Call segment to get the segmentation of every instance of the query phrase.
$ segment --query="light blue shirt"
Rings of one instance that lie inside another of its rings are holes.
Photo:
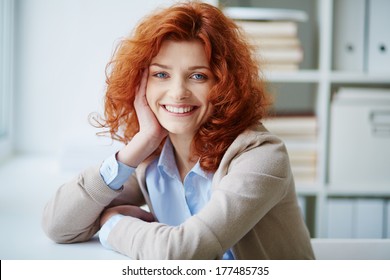
[[[147,168],[146,173],[146,183],[154,212],[159,222],[173,226],[181,225],[185,220],[199,212],[210,199],[213,174],[203,171],[198,161],[182,181],[178,170],[174,156],[173,146],[168,138],[159,157],[154,160]],[[110,188],[119,189],[135,169],[116,161],[115,155],[106,160],[102,165],[100,172],[104,180]],[[104,224],[99,234],[100,241],[104,247],[111,248],[107,242],[108,234],[115,225],[124,216],[120,215],[115,215]],[[222,259],[235,259],[229,249],[224,255]]]
[[[168,138],[163,148],[160,157],[156,158],[148,167],[146,171],[146,183],[153,208],[159,222],[174,226],[182,224],[186,219],[199,212],[210,199],[211,191],[211,183],[213,174],[204,172],[200,167],[199,162],[194,166],[182,181],[175,161],[173,147]]]

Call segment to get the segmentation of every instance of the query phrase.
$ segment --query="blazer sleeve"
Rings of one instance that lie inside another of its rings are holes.
[[[129,180],[121,190],[113,190],[106,185],[99,172],[100,166],[96,166],[88,169],[72,180],[66,183],[59,188],[52,199],[48,202],[43,211],[42,224],[43,229],[49,238],[59,243],[70,243],[86,241],[90,239],[100,228],[100,215],[105,208],[112,205],[125,204],[129,204],[140,205],[143,199],[134,175],[131,176]]]
[[[278,203],[285,195],[292,179],[287,154],[283,144],[264,144],[239,153],[236,157],[232,158],[228,156],[220,164],[227,170],[215,174],[217,184],[214,188],[210,200],[198,214],[191,217],[179,226],[170,226],[159,223],[147,223],[133,217],[125,217],[115,226],[108,237],[108,241],[113,248],[121,253],[129,256],[134,259],[220,259],[225,251],[236,243],[264,217],[270,209]]]

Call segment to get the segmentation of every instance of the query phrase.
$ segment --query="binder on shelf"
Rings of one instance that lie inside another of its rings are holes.
[[[353,199],[345,198],[333,198],[328,200],[327,211],[328,209],[327,218],[327,238],[353,238],[353,220],[354,210]]]
[[[355,231],[354,238],[383,238],[383,234],[384,216],[384,199],[356,199],[356,205],[355,209],[356,213],[355,215],[356,219],[355,224]]]
[[[358,198],[360,199],[346,198],[332,198],[328,200],[328,213],[327,224],[328,238],[383,238],[385,220],[384,211],[384,205],[385,201],[382,199]]]
[[[366,8],[366,0],[343,0],[343,1],[334,1],[334,51],[333,64],[335,70],[341,70],[363,72],[365,69],[364,60],[365,62],[365,45],[366,37],[365,30]]]
[[[386,203],[386,207],[385,205],[386,209],[385,211],[386,215],[385,213],[386,218],[385,227],[385,238],[390,238],[390,200],[387,200]]]
[[[368,54],[367,58],[368,66],[368,73],[385,73],[390,74],[390,33],[389,29],[390,25],[390,18],[389,14],[390,8],[390,1],[386,0],[371,0],[369,2],[368,31],[369,35],[368,46]]]

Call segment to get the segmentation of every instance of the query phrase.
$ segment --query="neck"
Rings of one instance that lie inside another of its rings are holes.
[[[198,158],[193,156],[191,152],[192,150],[192,137],[184,137],[176,135],[170,135],[169,137],[174,148],[175,158],[178,170],[182,181],[184,181],[184,178],[197,162]]]

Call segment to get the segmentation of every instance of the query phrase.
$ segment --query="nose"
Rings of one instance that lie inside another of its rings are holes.
[[[187,86],[185,81],[183,79],[179,78],[175,79],[172,79],[172,83],[170,86],[169,94],[171,98],[172,98],[177,101],[179,101],[187,99],[190,95],[191,93]]]

